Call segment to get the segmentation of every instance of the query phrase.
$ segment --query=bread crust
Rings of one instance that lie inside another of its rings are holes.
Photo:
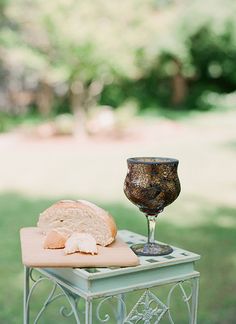
[[[56,230],[51,230],[46,236],[43,245],[44,249],[53,249],[64,248],[66,240],[67,240],[67,236],[63,234]]]
[[[101,217],[104,222],[106,222],[111,231],[111,235],[114,239],[116,237],[117,233],[117,227],[115,222],[112,216],[108,212],[96,205],[90,202],[83,200],[77,200],[77,202],[79,202],[83,204],[84,206],[88,206],[93,209],[95,213],[96,213]]]
[[[95,215],[100,218],[103,223],[105,223],[110,232],[110,237],[107,241],[105,245],[108,245],[113,242],[115,238],[117,233],[117,229],[116,224],[112,216],[108,212],[94,204],[90,202],[83,200],[79,200],[75,201],[71,200],[62,200],[57,202],[48,208],[42,213],[41,212],[37,226],[44,231],[45,225],[50,222],[50,215],[59,210],[80,210],[80,212],[85,212],[91,215]],[[65,234],[72,234],[67,232],[67,228],[65,226],[64,231]],[[63,227],[60,227],[59,231],[63,233]]]

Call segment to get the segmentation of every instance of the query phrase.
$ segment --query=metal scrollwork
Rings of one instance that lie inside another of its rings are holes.
[[[29,309],[29,306],[31,298],[38,285],[39,285],[43,282],[48,281],[54,284],[49,294],[35,318],[34,322],[32,323],[37,324],[39,320],[49,305],[56,300],[63,297],[67,300],[70,306],[70,310],[67,306],[62,306],[59,311],[62,316],[67,317],[74,315],[75,319],[76,319],[76,323],[80,324],[80,321],[77,309],[79,298],[79,296],[75,296],[64,288],[62,286],[52,279],[45,277],[41,276],[37,279],[33,277],[32,272],[31,270],[29,274],[31,280],[33,281],[33,284],[31,288],[27,297],[26,306],[26,310]],[[56,290],[60,290],[60,292],[56,294]]]
[[[189,323],[196,323],[196,318],[198,283],[197,278],[193,278],[192,280],[179,281],[171,286],[168,292],[167,298],[164,304],[150,289],[146,289],[131,310],[128,313],[123,293],[116,295],[106,297],[99,301],[96,308],[96,321],[93,323],[110,323],[112,318],[116,318],[117,323],[132,324],[142,323],[147,324],[153,323],[158,324],[164,317],[169,320],[169,324],[175,324],[174,317],[171,312],[171,304],[173,295],[176,291],[180,292],[184,304],[186,308],[189,319]],[[82,311],[79,315],[78,312],[78,304],[81,299],[80,295],[76,295],[53,279],[40,274],[34,275],[33,269],[29,269],[28,275],[32,282],[31,288],[29,290],[29,284],[26,284],[25,289],[25,313],[28,317],[30,301],[32,296],[39,285],[44,282],[50,282],[52,287],[40,310],[38,312],[33,322],[34,324],[38,323],[48,306],[55,301],[63,297],[67,300],[68,304],[67,306],[61,306],[59,309],[60,314],[67,318],[73,315],[77,324],[81,323],[80,318],[84,315]],[[92,321],[92,310],[90,316]],[[29,323],[28,321],[23,323]]]
[[[124,323],[130,324],[137,323],[142,323],[147,324],[151,323],[151,320],[154,320],[155,323],[159,323],[161,319],[167,311],[168,309],[166,305],[150,291],[147,289],[135,305],[126,318]]]
[[[42,277],[43,276],[39,276],[39,275],[36,277],[34,277],[34,274],[37,273],[38,274],[35,270],[34,272],[34,268],[30,268],[29,273],[29,277],[31,281],[36,282],[38,279]]]
[[[169,320],[171,324],[175,324],[174,323],[173,317],[172,317],[170,308],[171,298],[174,291],[179,288],[180,292],[181,292],[183,301],[186,305],[188,313],[189,319],[191,318],[191,309],[190,302],[192,298],[193,292],[192,285],[190,281],[186,281],[184,282],[190,284],[190,293],[188,294],[183,286],[183,282],[179,282],[174,285],[170,290],[168,294],[167,301],[168,310],[168,314]]]
[[[102,308],[110,301],[115,298],[121,303],[122,307],[124,321],[121,323],[128,324],[133,324],[140,323],[149,324],[152,322],[156,324],[160,323],[161,320],[166,313],[171,324],[175,324],[173,318],[171,314],[170,306],[173,293],[176,289],[179,289],[181,293],[183,301],[186,305],[188,314],[190,320],[192,315],[191,312],[191,303],[193,292],[192,285],[190,281],[185,281],[186,284],[190,284],[190,290],[188,293],[186,288],[183,287],[183,282],[179,282],[173,285],[169,291],[167,298],[167,303],[165,304],[153,293],[148,289],[146,289],[142,296],[141,296],[127,316],[126,310],[127,311],[125,303],[121,296],[109,296],[105,298],[99,303],[97,307],[96,314],[98,320],[103,323],[109,323],[111,320],[111,313],[109,314],[106,312],[103,316],[101,313]],[[109,308],[112,312],[115,315],[116,311],[115,307]]]
[[[126,306],[124,301],[122,297],[120,295],[118,296],[109,296],[100,301],[96,309],[96,316],[97,318],[100,322],[104,323],[108,322],[111,318],[111,317],[112,316],[107,313],[102,316],[101,314],[102,308],[105,304],[113,299],[113,300],[115,299],[120,303],[121,303],[123,310],[124,313],[126,313]],[[116,316],[116,311],[115,307],[113,307],[111,308],[114,315]]]
[[[60,309],[60,314],[65,317],[69,317],[73,314],[74,308],[77,309],[79,300],[79,297],[78,296],[74,297],[69,297],[72,298],[71,302],[73,303],[75,307],[70,310],[67,310],[69,309],[65,306],[62,306]],[[63,294],[59,294],[62,296],[63,296]],[[59,295],[58,297],[60,297]]]

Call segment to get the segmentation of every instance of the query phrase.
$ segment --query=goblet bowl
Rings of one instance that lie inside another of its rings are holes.
[[[127,159],[128,171],[125,179],[124,188],[124,192],[127,198],[139,208],[146,215],[148,222],[148,242],[146,245],[139,247],[139,252],[132,246],[133,250],[138,254],[145,255],[160,255],[169,253],[173,250],[168,246],[164,250],[163,245],[158,248],[158,244],[154,242],[154,236],[156,216],[167,206],[177,199],[181,189],[177,171],[179,161],[177,159],[160,157],[137,157]]]

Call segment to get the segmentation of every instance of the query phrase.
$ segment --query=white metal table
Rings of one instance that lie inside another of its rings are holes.
[[[66,308],[65,306],[61,307],[60,312],[64,317],[73,318],[73,323],[81,324],[112,323],[160,323],[164,320],[169,323],[175,323],[171,307],[171,303],[175,291],[178,289],[182,296],[182,301],[186,307],[186,317],[187,323],[193,324],[197,324],[197,314],[199,279],[199,272],[195,271],[193,263],[201,257],[196,254],[173,246],[173,253],[165,256],[151,257],[144,256],[140,257],[140,265],[135,267],[117,268],[37,268],[37,269],[25,267],[24,286],[24,324],[34,323],[38,323],[49,305],[58,299],[65,298],[70,309]],[[39,286],[46,281],[53,287],[34,319],[30,319],[30,302],[32,297]],[[127,244],[131,245],[135,243],[147,241],[145,237],[126,230],[118,231],[122,238]],[[165,301],[160,299],[156,292],[157,288],[164,285],[168,287],[168,292]],[[136,295],[131,298],[129,294],[134,291]],[[84,305],[78,305],[81,301]]]

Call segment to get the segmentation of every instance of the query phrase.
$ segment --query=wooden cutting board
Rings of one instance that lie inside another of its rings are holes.
[[[115,242],[106,247],[98,246],[98,255],[91,255],[77,252],[69,255],[65,255],[63,249],[44,249],[43,246],[44,235],[40,233],[37,227],[30,227],[20,229],[20,234],[22,257],[22,261],[25,266],[42,268],[63,267],[73,267],[77,268],[88,267],[114,267],[135,266],[139,264],[139,259],[129,247],[126,243],[124,243],[117,235]]]

